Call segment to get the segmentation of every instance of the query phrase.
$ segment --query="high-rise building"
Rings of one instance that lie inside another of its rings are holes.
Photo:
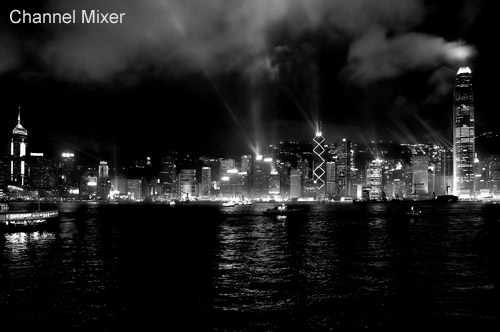
[[[203,198],[207,198],[210,196],[211,190],[211,168],[206,166],[201,168],[201,177],[202,175],[201,182],[201,195]]]
[[[326,162],[326,193],[329,197],[330,196],[334,195],[336,191],[335,184],[335,177],[336,167],[335,162]]]
[[[239,170],[242,172],[244,172],[251,173],[252,159],[251,155],[242,155],[241,158],[241,165]]]
[[[162,186],[162,193],[168,196],[171,198],[175,197],[175,193],[177,192],[176,187],[176,177],[177,179],[176,171],[176,167],[173,156],[168,156],[166,157],[162,157],[161,162],[161,166],[159,176],[160,183]]]
[[[50,158],[45,158],[43,153],[30,152],[29,162],[30,186],[37,189],[50,190],[54,189],[57,182],[57,169],[56,164],[49,159]]]
[[[20,110],[19,108],[18,115],[18,120],[16,125],[12,132],[11,144],[10,159],[10,179],[11,183],[15,185],[22,186],[26,185],[27,179],[27,165],[26,161],[27,155],[27,138],[28,134],[26,129],[21,125]]]
[[[325,195],[326,184],[325,177],[326,173],[325,166],[325,152],[324,143],[325,139],[322,135],[321,128],[319,127],[313,140],[314,147],[313,148],[313,180],[317,185],[318,193],[318,197],[324,197]]]
[[[100,182],[105,181],[108,177],[109,179],[109,167],[106,161],[100,161],[98,171],[98,181]]]
[[[366,180],[367,184],[370,188],[370,199],[375,199],[377,200],[383,198],[383,188],[382,184],[383,168],[383,160],[379,159],[375,159],[367,165],[366,169],[367,171]]]
[[[453,158],[454,177],[453,186],[453,194],[464,197],[470,197],[474,196],[474,168],[475,146],[474,138],[475,134],[474,103],[472,84],[472,74],[469,67],[461,67],[457,73],[455,82],[453,118],[454,125],[453,140],[453,149],[454,153]]]
[[[250,174],[245,171],[241,171],[243,172],[238,172],[238,181],[237,190],[239,197],[243,200],[248,198],[249,197],[250,189]]]
[[[253,166],[253,176],[252,189],[253,197],[257,199],[269,196],[269,179],[271,174],[272,168],[273,159],[269,157],[264,158],[262,155],[257,155],[255,159]]]
[[[336,176],[337,192],[339,196],[351,196],[352,171],[354,167],[354,162],[352,144],[351,140],[347,138],[342,139],[335,143],[336,165]]]
[[[429,176],[428,172],[429,166],[429,155],[424,155],[420,154],[412,156],[412,162],[413,178],[412,182],[413,188],[413,194],[421,196],[427,196],[429,193],[428,188]]]
[[[221,159],[220,162],[220,172],[221,176],[225,176],[228,172],[228,170],[233,169],[235,169],[235,160],[233,159]]]
[[[269,195],[275,195],[273,196],[280,195],[281,193],[280,180],[280,176],[278,172],[271,172],[269,179]]]
[[[126,182],[126,189],[130,200],[137,200],[141,199],[142,195],[142,183],[141,179],[127,179]]]
[[[299,198],[302,196],[302,180],[303,176],[301,170],[299,169],[291,169],[290,172],[290,198],[294,199]]]
[[[493,156],[489,158],[488,163],[488,171],[487,175],[488,187],[490,193],[495,194],[497,195],[500,194],[500,156]]]
[[[179,195],[184,199],[190,199],[196,195],[196,169],[181,169],[179,176]]]
[[[71,189],[77,188],[78,177],[76,171],[76,169],[74,153],[68,152],[62,153],[58,163],[58,184],[59,194],[63,196],[67,195]]]

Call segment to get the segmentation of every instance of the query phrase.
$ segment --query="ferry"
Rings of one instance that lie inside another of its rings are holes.
[[[410,211],[409,210],[406,214],[410,216],[417,217],[415,216],[420,216],[422,212],[419,210],[414,210],[414,208],[412,205]]]
[[[40,210],[40,207],[36,210],[10,210],[9,203],[0,202],[0,227],[5,228],[29,227],[38,226],[44,225],[50,223],[48,222],[59,216],[59,210]]]
[[[268,216],[289,216],[300,215],[305,213],[309,211],[309,207],[307,206],[289,206],[285,204],[282,204],[266,210],[263,213]]]

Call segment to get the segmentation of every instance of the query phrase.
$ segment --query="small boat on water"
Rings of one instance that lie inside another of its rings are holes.
[[[412,205],[410,211],[409,210],[406,214],[410,216],[419,216],[421,215],[421,211],[419,210],[414,210],[414,208]]]
[[[273,208],[268,209],[264,211],[264,215],[273,216],[290,216],[303,214],[309,211],[309,209],[305,207],[301,206],[298,206],[292,207],[285,204],[281,204],[281,205],[276,206]]]
[[[233,207],[235,206],[235,202],[233,201],[225,201],[227,202],[223,202],[222,205],[224,207]]]
[[[0,227],[5,228],[21,228],[39,226],[48,224],[50,220],[59,217],[59,210],[40,210],[40,208],[33,210],[10,210],[10,207],[8,203],[0,202]]]

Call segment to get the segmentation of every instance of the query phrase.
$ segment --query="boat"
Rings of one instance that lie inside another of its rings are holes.
[[[410,211],[409,210],[406,214],[410,216],[419,216],[421,215],[421,211],[419,210],[414,210],[414,208],[412,205]]]
[[[280,204],[282,205],[278,205],[273,208],[268,209],[264,211],[264,215],[273,216],[290,216],[303,214],[309,211],[309,209],[303,206],[296,206],[292,207],[285,204]]]
[[[437,196],[434,200],[435,202],[440,203],[457,203],[458,201],[458,196],[454,195],[452,195],[446,194],[448,195]]]
[[[174,202],[176,201],[172,200],[169,202],[169,206],[172,207],[174,207],[176,203]]]
[[[235,202],[233,201],[225,201],[227,202],[223,202],[222,205],[224,207],[233,207],[235,206]]]
[[[0,202],[0,227],[10,229],[24,228],[28,227],[30,228],[49,224],[50,221],[53,220],[59,216],[59,210],[56,209],[52,210],[41,210],[39,206],[37,210],[10,210],[10,207],[8,203]]]

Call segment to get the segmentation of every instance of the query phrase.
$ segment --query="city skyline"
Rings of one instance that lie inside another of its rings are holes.
[[[454,125],[456,129],[453,149],[435,144],[399,144],[392,142],[376,141],[369,145],[361,145],[346,138],[326,143],[322,133],[322,122],[318,124],[314,138],[309,143],[283,142],[268,146],[261,154],[241,155],[234,159],[227,155],[215,157],[190,155],[174,152],[162,156],[160,161],[150,157],[136,159],[134,165],[120,166],[121,160],[113,160],[113,165],[101,159],[90,165],[82,162],[81,155],[66,151],[54,158],[39,152],[30,152],[28,130],[21,124],[21,110],[18,110],[17,123],[12,131],[10,153],[0,160],[0,181],[2,188],[0,195],[3,199],[32,199],[37,196],[42,196],[46,199],[82,200],[103,200],[162,201],[175,199],[192,200],[237,199],[243,201],[249,198],[256,200],[345,200],[381,201],[407,199],[429,199],[453,193],[459,199],[488,199],[499,193],[499,155],[477,155],[476,150],[474,102],[471,70],[467,67],[461,67],[456,76]]]
[[[364,1],[297,2],[293,1],[278,1],[217,5],[213,2],[152,1],[148,4],[133,5],[131,1],[123,1],[115,8],[92,1],[77,2],[26,2],[2,5],[0,83],[5,96],[2,104],[3,118],[0,138],[6,151],[19,106],[23,115],[23,124],[30,132],[32,152],[53,146],[52,155],[68,150],[99,160],[126,160],[176,150],[213,155],[235,155],[257,152],[270,144],[287,140],[311,141],[315,131],[314,126],[319,119],[323,124],[323,134],[327,142],[346,137],[362,142],[381,139],[410,143],[452,143],[453,88],[456,71],[464,61],[473,71],[476,109],[476,134],[495,130],[498,117],[494,111],[493,93],[499,87],[493,71],[493,54],[487,33],[492,14],[490,1],[461,1],[449,3],[426,1],[386,1],[374,4]],[[14,9],[36,12],[62,12],[83,7],[126,13],[122,25],[29,25],[9,23],[9,13]],[[355,24],[350,20],[360,14],[362,18]]]

